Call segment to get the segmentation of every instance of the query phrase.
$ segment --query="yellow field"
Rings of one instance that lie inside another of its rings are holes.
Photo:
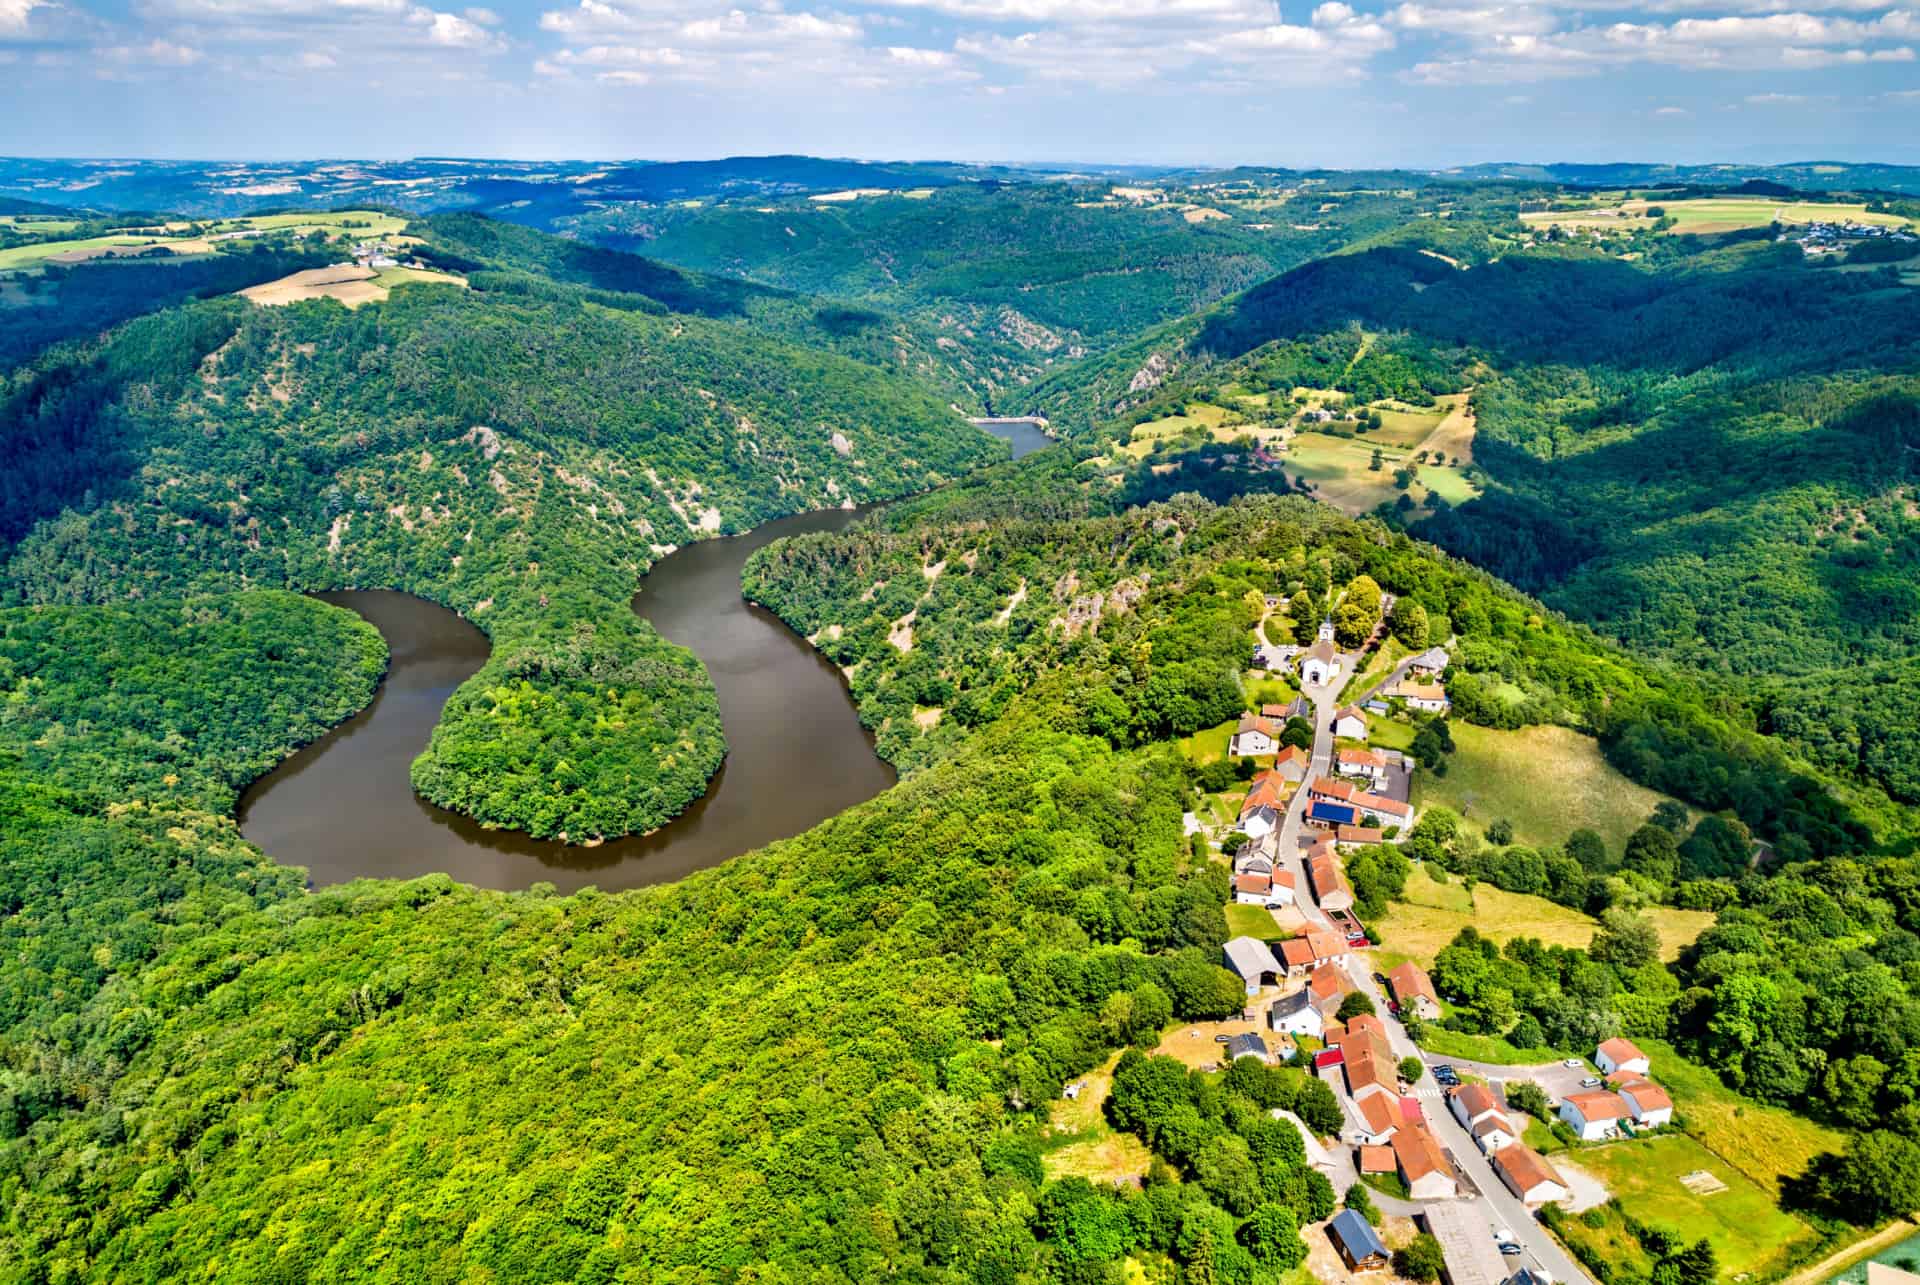
[[[1614,206],[1573,211],[1528,213],[1520,215],[1521,221],[1533,227],[1559,227],[1568,229],[1649,227],[1652,222],[1646,211],[1656,206],[1675,221],[1672,231],[1677,234],[1711,234],[1766,226],[1774,222],[1792,223],[1849,221],[1899,227],[1913,222],[1897,215],[1867,212],[1864,204],[1783,201],[1760,197],[1737,197],[1678,200],[1626,200]]]
[[[300,271],[278,280],[240,291],[242,296],[261,306],[280,306],[307,300],[330,298],[350,307],[385,300],[393,287],[413,282],[433,282],[466,285],[461,279],[441,273],[401,268],[374,270],[353,263]]]

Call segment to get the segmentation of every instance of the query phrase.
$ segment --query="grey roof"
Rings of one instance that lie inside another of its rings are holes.
[[[1282,997],[1274,1002],[1269,1009],[1270,1017],[1287,1017],[1312,1008],[1312,997],[1307,990],[1303,989]]]
[[[1227,960],[1227,966],[1247,980],[1258,980],[1263,973],[1281,973],[1284,969],[1265,942],[1250,936],[1240,936],[1224,943],[1223,952]]]
[[[1376,1255],[1385,1256],[1388,1252],[1372,1226],[1358,1212],[1342,1209],[1329,1223],[1328,1231],[1345,1245],[1350,1256],[1357,1261]]]
[[[1434,647],[1415,658],[1412,663],[1422,667],[1444,670],[1450,662],[1450,655],[1444,648]]]
[[[1230,1037],[1226,1047],[1230,1059],[1248,1055],[1255,1055],[1265,1058],[1268,1054],[1268,1049],[1263,1039],[1258,1034],[1244,1033]]]

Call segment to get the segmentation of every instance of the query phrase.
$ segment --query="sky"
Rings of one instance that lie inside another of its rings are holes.
[[[0,155],[265,159],[437,155],[589,159],[676,159],[779,152],[886,159],[1429,167],[1484,161],[1771,161],[1823,159],[1920,163],[1920,0],[1683,0],[674,0],[500,0],[470,8],[455,0],[0,0]]]

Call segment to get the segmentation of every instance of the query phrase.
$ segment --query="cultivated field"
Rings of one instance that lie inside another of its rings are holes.
[[[1494,820],[1504,818],[1513,823],[1516,842],[1537,846],[1561,845],[1574,829],[1589,828],[1600,834],[1613,854],[1622,853],[1627,837],[1647,819],[1663,796],[1630,781],[1605,761],[1595,740],[1562,727],[1538,726],[1510,732],[1487,729],[1457,722],[1450,724],[1456,747],[1445,776],[1423,770],[1414,776],[1414,803],[1421,808],[1440,803],[1460,813],[1469,826],[1482,830]]]
[[[350,307],[385,300],[393,287],[412,282],[433,282],[465,286],[460,278],[440,273],[401,268],[376,270],[355,264],[344,264],[296,272],[286,277],[241,291],[240,295],[261,306],[280,306],[312,299],[330,298]]]
[[[1569,229],[1650,227],[1654,221],[1647,211],[1655,207],[1674,220],[1673,234],[1709,234],[1763,227],[1777,221],[1788,223],[1825,222],[1857,222],[1899,227],[1912,222],[1897,215],[1867,212],[1864,204],[1781,201],[1767,198],[1746,197],[1679,200],[1626,200],[1614,206],[1570,211],[1522,213],[1521,221],[1536,228],[1557,227]]]
[[[125,230],[98,237],[44,241],[0,250],[0,270],[34,267],[47,262],[70,263],[105,254],[123,252],[128,247],[163,247],[175,254],[201,254],[213,252],[213,242],[239,238],[255,232],[289,232],[297,236],[319,231],[335,242],[389,236],[405,229],[405,218],[365,210],[254,216],[202,225],[202,231],[188,235],[193,225],[179,221],[158,228]]]

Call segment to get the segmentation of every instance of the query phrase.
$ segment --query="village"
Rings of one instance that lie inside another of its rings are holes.
[[[1330,621],[1304,646],[1261,646],[1255,668],[1297,679],[1299,696],[1243,713],[1226,744],[1229,759],[1258,761],[1233,824],[1231,932],[1264,911],[1272,930],[1242,931],[1224,943],[1221,962],[1245,984],[1246,1004],[1240,1023],[1224,1023],[1214,1038],[1220,1068],[1245,1058],[1306,1069],[1333,1092],[1345,1121],[1338,1136],[1318,1136],[1298,1117],[1283,1112],[1301,1133],[1308,1157],[1340,1194],[1363,1183],[1372,1208],[1432,1235],[1444,1255],[1444,1278],[1453,1285],[1594,1285],[1541,1218],[1549,1207],[1575,1214],[1606,1201],[1605,1187],[1572,1167],[1564,1171],[1525,1139],[1544,1110],[1581,1144],[1627,1139],[1672,1125],[1674,1102],[1653,1076],[1652,1059],[1626,1038],[1606,1039],[1586,1058],[1563,1058],[1537,1067],[1481,1064],[1426,1053],[1408,1030],[1443,1017],[1445,1002],[1424,967],[1409,959],[1377,972],[1369,960],[1380,938],[1357,919],[1346,858],[1363,847],[1403,842],[1417,819],[1410,785],[1419,765],[1404,751],[1371,745],[1372,730],[1389,719],[1425,719],[1450,711],[1444,679],[1453,658],[1439,645],[1405,657],[1355,695],[1367,652],[1383,640],[1390,595],[1382,601],[1382,625],[1357,649],[1342,651]],[[1348,1206],[1318,1226],[1305,1227],[1311,1270],[1323,1285],[1396,1276],[1394,1256],[1376,1223]]]

